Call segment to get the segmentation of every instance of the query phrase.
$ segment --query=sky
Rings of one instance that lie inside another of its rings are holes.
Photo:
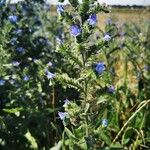
[[[150,5],[150,0],[99,0],[100,3],[104,3],[104,2],[109,5],[119,5],[117,4],[122,5]],[[47,0],[50,1],[52,3],[57,3],[57,0]],[[64,1],[67,2],[67,0]]]
[[[150,7],[150,0],[99,0],[100,3],[104,3],[104,2],[109,5],[149,5]],[[57,4],[58,0],[46,0],[49,2],[53,4]],[[21,0],[12,0],[10,1],[15,2],[19,1]],[[67,0],[65,0],[65,3],[67,3]]]

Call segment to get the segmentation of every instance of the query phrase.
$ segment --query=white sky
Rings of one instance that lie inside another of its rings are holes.
[[[122,5],[150,5],[150,0],[99,0],[100,3],[104,3],[104,2],[109,5],[119,5],[117,4]],[[57,0],[46,0],[48,1],[55,4],[57,3]],[[67,2],[67,0],[64,1]]]
[[[150,5],[150,0],[99,0],[100,3],[104,3],[104,2],[109,5],[119,5],[117,4],[122,5]],[[58,0],[46,0],[49,2],[53,4],[57,4]],[[12,0],[10,1],[15,2],[16,2],[21,0]],[[65,3],[67,3],[67,0],[65,0]]]

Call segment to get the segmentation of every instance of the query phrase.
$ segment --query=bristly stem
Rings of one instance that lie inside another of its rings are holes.
[[[84,101],[83,106],[85,107],[87,102],[87,98],[88,88],[88,82],[86,78],[84,80]],[[87,61],[86,56],[86,51],[84,50],[85,51],[81,51],[82,58],[83,64],[83,69],[86,69],[86,59]],[[86,114],[86,137],[88,137],[88,117]]]
[[[52,85],[52,104],[53,110],[55,110],[55,95],[54,85]],[[56,126],[56,115],[55,111],[53,112],[54,122]],[[57,132],[56,133],[57,135]]]

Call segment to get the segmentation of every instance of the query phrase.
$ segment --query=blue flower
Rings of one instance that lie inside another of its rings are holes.
[[[25,49],[23,47],[19,47],[15,50],[20,53],[24,53]]]
[[[89,25],[93,25],[92,26],[96,25],[97,21],[97,17],[96,14],[91,14],[89,17],[88,21]]]
[[[64,102],[65,102],[63,106],[64,107],[65,107],[71,102],[67,99],[65,99]]]
[[[22,29],[18,29],[15,31],[16,35],[21,36],[23,31]]]
[[[106,68],[105,65],[105,63],[104,62],[101,62],[97,63],[97,64],[95,69],[98,74],[102,74]]]
[[[112,84],[108,89],[109,94],[110,93],[114,93],[115,92],[115,88]]]
[[[46,75],[48,79],[51,79],[55,77],[56,75],[55,74],[50,72],[47,70],[46,71]]]
[[[56,40],[58,44],[63,44],[64,42],[64,40],[62,38],[58,37],[56,37]]]
[[[64,121],[65,117],[69,114],[65,112],[58,112],[58,115],[60,119]]]
[[[79,35],[80,35],[81,31],[81,28],[77,25],[72,25],[70,28],[71,35],[75,37]]]
[[[23,78],[24,81],[28,81],[29,79],[29,78],[26,74]]]
[[[2,79],[0,79],[0,86],[6,85],[5,84],[6,81]]]
[[[16,23],[18,20],[18,16],[12,15],[8,17],[9,21],[12,23]]]
[[[109,41],[111,40],[111,36],[109,34],[105,34],[105,37],[104,35],[103,40],[108,42]]]
[[[102,126],[107,127],[108,125],[108,120],[106,119],[102,119]]]
[[[15,37],[11,39],[10,42],[11,45],[16,45],[17,43],[17,38]]]
[[[14,61],[13,60],[12,65],[16,67],[19,66],[20,63],[18,61]]]
[[[14,5],[9,5],[9,7],[11,10],[12,11],[16,11],[16,6]]]
[[[5,3],[6,2],[2,1],[0,3],[0,7],[2,7]]]
[[[64,12],[64,6],[62,5],[57,5],[57,13],[60,14]]]

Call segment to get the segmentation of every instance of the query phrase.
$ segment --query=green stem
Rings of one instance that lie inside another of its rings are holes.
[[[84,104],[86,107],[87,97],[87,80],[85,79],[84,83],[85,81],[84,85],[85,83],[85,102],[84,100],[85,104]],[[86,137],[88,137],[88,115],[86,113]]]
[[[62,150],[65,150],[65,132],[63,130],[62,139]]]
[[[83,106],[85,107],[87,102],[87,98],[88,88],[88,82],[86,78],[84,80],[84,101]],[[86,51],[84,50],[85,51],[81,51],[82,58],[83,64],[83,69],[86,69],[86,59],[87,61],[86,56]],[[86,114],[86,137],[88,137],[88,117]]]
[[[52,106],[53,110],[56,110],[55,109],[55,92],[54,85],[52,85]],[[57,126],[56,119],[56,112],[54,111],[53,113],[53,117],[55,126]],[[57,132],[58,131],[54,132],[54,137],[57,137]]]

